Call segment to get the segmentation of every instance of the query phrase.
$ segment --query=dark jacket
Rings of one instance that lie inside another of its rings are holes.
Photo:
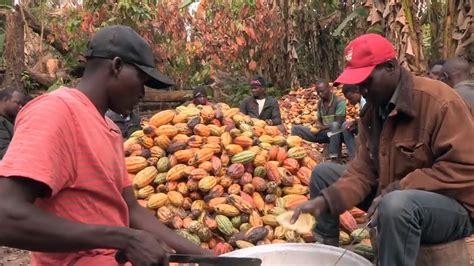
[[[133,132],[141,129],[140,120],[140,116],[135,111],[130,115],[130,119],[128,121],[119,114],[116,113],[110,110],[106,112],[106,116],[110,118],[120,129],[123,137],[125,139],[129,137]]]
[[[258,113],[258,104],[256,100],[253,96],[249,96],[243,100],[240,106],[240,111],[245,114],[253,118],[257,118],[263,120],[272,120],[273,125],[279,125],[282,123],[279,106],[278,101],[274,98],[270,96],[267,96],[264,105],[263,109],[260,115]]]
[[[374,189],[378,189],[378,194],[389,185],[406,189],[416,189],[435,192],[453,198],[462,204],[474,219],[474,143],[474,119],[468,107],[455,91],[443,83],[414,75],[403,69],[399,93],[394,109],[389,114],[384,124],[381,122],[378,108],[368,103],[363,109],[360,120],[358,137],[359,145],[356,156],[339,180],[322,192],[333,215],[338,214],[362,201]]]
[[[0,116],[0,159],[4,159],[3,158],[12,139],[13,135],[13,128],[14,128],[13,124],[9,120],[2,116]]]
[[[472,110],[474,110],[474,80],[466,80],[468,81],[461,82],[454,86],[455,91],[469,104]]]

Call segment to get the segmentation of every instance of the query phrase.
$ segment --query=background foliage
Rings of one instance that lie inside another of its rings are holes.
[[[248,93],[248,79],[254,74],[262,74],[272,83],[271,93],[277,96],[292,88],[309,85],[319,78],[334,79],[342,69],[344,63],[342,54],[344,46],[357,35],[367,32],[383,34],[394,42],[402,65],[419,74],[425,72],[429,63],[437,59],[458,55],[473,60],[473,9],[469,0],[368,0],[364,1],[334,0],[204,0],[197,2],[191,0],[144,0],[140,1],[124,0],[56,1],[31,1],[22,1],[22,7],[33,15],[41,25],[42,29],[49,29],[50,34],[43,36],[47,43],[59,43],[65,51],[59,52],[50,46],[37,43],[38,35],[26,30],[26,42],[27,64],[33,67],[45,57],[59,59],[55,69],[47,71],[57,78],[54,87],[70,80],[68,75],[59,77],[56,73],[72,69],[85,60],[81,56],[89,37],[99,28],[107,25],[124,24],[136,29],[152,46],[160,70],[175,79],[178,89],[188,89],[197,84],[208,84],[217,99],[237,102]]]

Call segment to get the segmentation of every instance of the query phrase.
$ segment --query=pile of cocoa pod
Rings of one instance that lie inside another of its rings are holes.
[[[285,230],[275,219],[278,215],[308,200],[311,170],[319,163],[320,155],[314,151],[309,151],[302,146],[302,140],[295,136],[283,136],[277,127],[267,125],[264,121],[251,118],[240,113],[238,108],[230,108],[227,104],[220,103],[213,106],[181,106],[173,110],[160,111],[145,122],[143,129],[133,133],[124,144],[126,166],[135,190],[135,194],[141,205],[156,213],[158,219],[184,237],[204,248],[213,249],[217,255],[237,249],[264,244],[294,242],[314,242],[312,233],[300,235],[294,231]],[[356,220],[350,213],[344,224],[351,224],[351,231]]]
[[[308,126],[312,131],[316,132],[317,130],[316,123],[317,125],[317,105],[319,101],[315,85],[307,88],[301,88],[291,91],[286,95],[280,98],[279,103],[283,122],[289,131],[293,125],[301,125]],[[359,117],[359,105],[353,106],[346,100],[346,120],[348,121],[353,120]],[[336,95],[340,97],[344,97],[340,87],[335,87],[333,90]]]

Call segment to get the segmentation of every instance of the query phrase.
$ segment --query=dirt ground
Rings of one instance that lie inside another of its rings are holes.
[[[29,253],[26,251],[3,247],[0,247],[0,266],[21,266],[30,265],[30,262]]]

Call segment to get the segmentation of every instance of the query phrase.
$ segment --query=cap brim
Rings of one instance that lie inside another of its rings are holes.
[[[375,68],[377,66],[373,65],[375,66],[371,66],[359,68],[345,68],[343,72],[334,82],[334,86],[338,86],[340,84],[344,84],[355,85],[360,83],[367,79],[372,72]]]
[[[144,72],[150,77],[149,81],[145,83],[145,86],[156,89],[160,89],[167,88],[171,86],[175,85],[175,82],[168,77],[162,74],[155,68],[139,65],[135,65]]]

